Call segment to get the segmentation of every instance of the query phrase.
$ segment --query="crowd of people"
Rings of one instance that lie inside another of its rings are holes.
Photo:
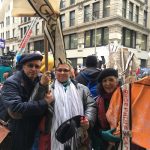
[[[88,56],[86,60],[86,67],[78,73],[74,71],[70,63],[66,62],[60,62],[55,68],[55,72],[51,73],[48,71],[44,73],[40,72],[41,63],[43,58],[42,54],[37,53],[25,54],[19,58],[16,71],[4,81],[1,91],[0,100],[0,119],[8,122],[8,127],[11,132],[12,139],[9,150],[93,150],[121,150],[122,144],[124,143],[121,128],[121,118],[123,99],[121,89],[122,85],[119,83],[117,70],[111,68],[101,69],[97,67],[98,64],[97,57],[93,55]],[[150,126],[149,128],[150,118],[148,114],[149,110],[148,95],[150,92],[150,77],[148,76],[131,84],[130,94],[131,110],[131,115],[130,125],[132,124],[131,133],[133,131],[130,146],[130,150],[145,150],[150,147],[149,141],[150,137]],[[140,114],[140,107],[142,107],[145,113]],[[147,121],[147,126],[141,120]],[[141,134],[143,128],[146,130]]]

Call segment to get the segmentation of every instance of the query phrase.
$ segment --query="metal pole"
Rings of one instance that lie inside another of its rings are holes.
[[[95,43],[95,46],[94,44],[95,48],[95,53],[94,51],[95,57],[97,55],[96,48],[97,44],[96,46],[97,42],[97,38],[96,40],[97,32],[97,18],[96,17],[92,15],[92,17],[95,21],[95,41],[94,39]]]
[[[97,42],[97,38],[96,40],[97,32],[97,28],[96,30],[97,25],[95,21],[95,57],[97,55],[96,48],[97,44],[96,46]]]

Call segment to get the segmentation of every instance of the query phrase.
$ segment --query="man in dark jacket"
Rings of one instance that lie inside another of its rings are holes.
[[[12,150],[31,150],[34,139],[35,133],[38,127],[40,121],[42,117],[47,110],[48,108],[48,104],[52,103],[52,94],[48,91],[42,98],[37,101],[31,100],[31,98],[32,92],[35,87],[35,85],[39,84],[40,85],[39,92],[45,92],[50,79],[50,77],[46,76],[44,80],[40,79],[40,74],[39,76],[40,71],[41,61],[43,57],[43,56],[39,54],[34,53],[32,54],[27,54],[22,58],[20,60],[21,68],[23,68],[7,79],[4,84],[2,90],[2,99],[3,105],[9,115],[9,122],[8,126],[12,133]]]
[[[101,71],[101,70],[97,68],[97,63],[98,65],[97,58],[97,57],[93,55],[89,55],[88,57],[87,55],[86,62],[86,68],[77,75],[76,80],[80,83],[86,86],[88,85],[88,82],[95,83],[95,85],[97,84],[97,80],[98,76]],[[94,96],[95,98],[95,95]]]

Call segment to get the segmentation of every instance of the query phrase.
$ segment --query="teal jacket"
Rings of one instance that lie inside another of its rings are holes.
[[[5,80],[5,78],[3,78],[3,74],[7,72],[9,72],[11,75],[12,69],[12,68],[8,66],[6,66],[0,65],[0,83],[3,83]]]

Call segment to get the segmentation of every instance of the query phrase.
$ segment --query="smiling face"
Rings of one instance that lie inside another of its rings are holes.
[[[59,64],[57,68],[56,69],[56,77],[58,81],[62,83],[67,81],[70,77],[70,67],[66,64]]]
[[[117,87],[118,83],[117,78],[114,76],[107,76],[109,77],[105,77],[102,81],[102,84],[103,88],[106,93],[110,93],[114,92],[114,91]]]
[[[32,60],[34,61],[26,62],[23,66],[23,68],[24,72],[29,79],[34,80],[38,75],[39,72],[40,74],[41,61],[39,60]]]

